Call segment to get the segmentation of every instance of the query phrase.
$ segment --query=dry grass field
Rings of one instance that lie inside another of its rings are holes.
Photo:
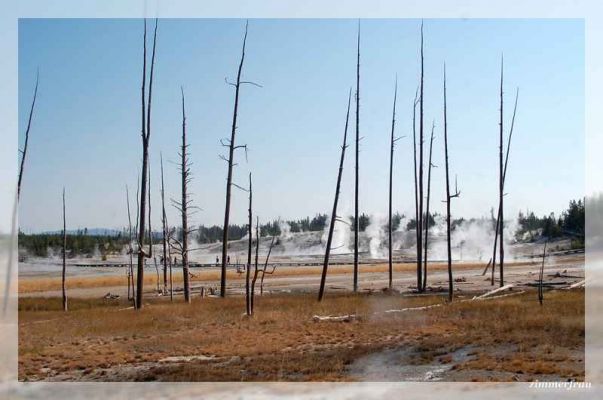
[[[171,305],[168,298],[148,298],[142,311],[134,311],[124,299],[71,299],[69,313],[61,312],[61,298],[21,297],[19,301],[19,379],[23,381],[40,380],[163,381],[387,381],[420,380],[475,381],[584,380],[584,289],[547,291],[543,307],[539,305],[535,291],[483,301],[463,301],[459,297],[451,304],[446,303],[443,296],[405,296],[387,293],[369,294],[329,294],[321,304],[307,294],[274,294],[257,297],[255,315],[250,318],[244,316],[244,299],[239,296],[220,298],[194,298],[191,305],[183,304],[179,298]],[[355,314],[358,318],[350,322],[314,322],[313,315],[340,315]],[[383,311],[435,304],[442,306],[389,314]]]

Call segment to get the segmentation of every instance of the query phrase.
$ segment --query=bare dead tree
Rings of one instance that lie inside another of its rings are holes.
[[[393,168],[394,148],[396,143],[401,137],[395,138],[395,119],[396,111],[397,89],[397,78],[396,76],[395,89],[393,103],[390,145],[390,155],[389,178],[389,199],[388,210],[389,214],[388,233],[388,251],[389,273],[389,289],[391,290],[393,286],[393,266],[392,243],[392,211],[393,189]]]
[[[356,134],[355,141],[356,139],[355,156],[355,203],[354,226],[355,235],[354,240],[354,259],[353,282],[353,289],[356,293],[358,289],[358,273],[359,251],[359,144],[360,140],[359,131],[359,101],[360,97],[359,93],[360,91],[359,87],[360,79],[360,19],[358,23],[357,50],[356,98]]]
[[[419,226],[419,212],[420,214],[419,205],[418,179],[417,156],[416,131],[416,110],[418,102],[418,97],[419,87],[417,87],[413,104],[413,158],[414,166],[413,170],[414,174],[414,181],[415,203],[415,237],[417,249],[417,269],[421,267],[421,257],[418,256],[419,255],[418,251],[421,240],[420,236],[421,230]]]
[[[127,272],[128,284],[128,300],[134,300],[135,298],[134,292],[133,269],[133,254],[134,250],[132,246],[133,235],[131,218],[129,196],[129,191],[127,183],[126,185],[126,196],[127,204],[128,226],[128,240],[129,238],[128,246],[129,264],[129,268]]]
[[[181,174],[181,197],[180,201],[172,200],[173,206],[181,213],[182,231],[182,240],[172,238],[173,245],[180,254],[182,262],[183,274],[184,296],[185,302],[191,303],[189,262],[188,257],[189,253],[188,242],[188,237],[191,232],[188,225],[189,210],[192,208],[192,200],[188,192],[188,185],[192,179],[187,140],[186,135],[186,122],[185,99],[183,89],[181,86],[182,110],[182,124],[181,147],[179,153],[180,159],[179,170]]]
[[[25,161],[27,152],[29,135],[34,108],[37,96],[39,77],[39,70],[36,76],[36,83],[28,120],[28,123],[25,134],[25,141],[23,149],[21,151],[20,149],[21,157],[18,179],[16,198],[13,207],[11,226],[11,240],[9,245],[8,260],[6,271],[6,282],[4,291],[3,308],[3,317],[5,317],[8,307],[12,276],[13,256],[13,248],[15,247],[14,243],[17,239],[18,233],[17,221],[18,215],[18,205],[23,174]]]
[[[447,216],[446,220],[447,230],[447,251],[448,273],[449,286],[448,297],[449,301],[452,301],[453,297],[453,285],[452,264],[451,241],[451,208],[450,206],[452,198],[456,198],[460,196],[460,192],[455,179],[455,193],[451,195],[450,191],[449,168],[447,124],[447,108],[446,85],[446,69],[444,64],[444,81],[443,88],[444,110],[444,135],[445,157],[446,183],[446,202]]]
[[[504,284],[504,209],[503,205],[504,191],[504,179],[503,156],[503,81],[503,59],[501,56],[501,69],[500,92],[500,116],[499,149],[499,215],[500,219],[499,228],[500,241],[499,250],[499,261],[500,283],[501,288]]]
[[[252,256],[252,239],[253,235],[252,233],[253,229],[252,224],[252,176],[250,171],[249,176],[249,185],[248,189],[249,195],[248,220],[248,233],[249,237],[248,244],[248,248],[246,272],[246,311],[248,316],[251,316],[252,310],[251,302],[250,283],[250,275]]]
[[[153,258],[153,239],[152,235],[151,214],[151,178],[150,157],[149,155],[148,172],[148,197],[147,202],[148,200],[148,235],[149,243],[148,258]]]
[[[325,256],[324,260],[320,286],[319,290],[318,301],[322,300],[324,293],[327,271],[328,267],[334,229],[337,218],[337,211],[342,175],[345,156],[345,151],[348,146],[347,143],[347,136],[349,117],[351,98],[351,88],[348,97],[348,101],[345,126],[344,130],[343,143],[341,147],[341,152],[338,175],[336,186],[335,195],[332,212],[325,252]]]
[[[65,189],[63,186],[63,193],[62,197],[63,203],[63,243],[62,266],[62,301],[63,311],[68,311],[67,299],[66,292],[66,258],[67,244],[66,221],[65,193]]]
[[[225,298],[226,292],[226,270],[228,254],[228,239],[230,210],[233,168],[236,164],[234,162],[234,154],[237,149],[243,149],[247,151],[247,145],[236,145],[235,139],[237,127],[238,108],[239,102],[240,87],[244,84],[249,84],[260,87],[258,84],[250,81],[242,81],[241,78],[244,62],[246,41],[248,30],[248,20],[245,26],[245,31],[240,61],[238,69],[236,83],[226,82],[235,88],[235,94],[231,133],[230,139],[222,139],[221,143],[223,147],[228,147],[229,151],[228,158],[221,156],[219,157],[228,163],[228,169],[226,189],[225,210],[222,246],[222,258],[220,288],[220,296]]]
[[[270,244],[268,253],[262,270],[261,269],[262,276],[261,274],[260,287],[260,296],[263,295],[263,285],[264,279],[266,274],[272,274],[274,273],[276,269],[276,265],[273,266],[271,271],[267,270],[269,260],[271,253],[275,240],[275,236],[273,236]]]
[[[163,162],[162,155],[160,152],[161,185],[161,192],[162,214],[162,245],[163,255],[162,259],[163,269],[163,294],[166,295],[167,294],[168,278],[168,247],[167,243],[168,239],[168,232],[167,219],[165,205],[165,194],[164,179]]]
[[[417,250],[417,289],[420,293],[422,290],[422,247],[423,243],[422,230],[424,225],[423,214],[423,151],[424,137],[423,133],[424,129],[424,53],[423,30],[423,21],[421,25],[420,62],[421,68],[419,107],[419,145],[420,149],[419,154],[419,175],[418,179],[419,183],[419,192],[418,196],[419,202],[419,208],[417,226],[418,235]]]
[[[514,123],[516,114],[518,98],[519,89],[517,87],[514,108],[510,130],[508,139],[507,144],[504,166],[503,175],[503,186],[506,181],[506,175],[508,163],[509,155],[511,140],[514,128]],[[499,208],[495,225],[495,231],[494,246],[493,251],[492,264],[491,285],[494,285],[494,280],[496,260],[496,255],[498,236],[499,229],[500,223],[500,210]]]
[[[255,288],[257,279],[259,272],[258,266],[259,256],[260,237],[259,226],[259,217],[256,216],[256,241],[254,271],[254,275],[252,280],[251,289],[250,301],[251,315],[253,315],[254,310],[254,306]]]
[[[425,238],[424,241],[424,252],[423,275],[422,290],[426,291],[427,275],[428,253],[428,239],[430,224],[430,195],[431,173],[432,167],[435,167],[432,162],[432,153],[433,147],[434,135],[435,121],[432,125],[430,144],[429,152],[427,189],[426,208]]]
[[[152,91],[156,44],[158,20],[156,18],[155,25],[153,43],[149,81],[148,98],[148,103],[145,99],[146,95],[146,57],[146,38],[147,32],[145,18],[144,22],[143,51],[143,75],[141,91],[142,117],[142,127],[141,131],[143,152],[142,163],[142,172],[140,191],[140,211],[138,239],[137,283],[135,308],[140,310],[143,306],[144,266],[144,259],[150,256],[145,253],[143,246],[145,231],[145,219],[147,195],[148,171],[149,144],[151,129],[151,113]]]
[[[544,269],[546,253],[546,249],[548,240],[546,240],[544,245],[542,261],[539,276],[538,297],[540,305],[542,306],[543,304],[543,281]]]
[[[24,168],[27,153],[29,137],[29,134],[31,126],[32,118],[37,97],[38,86],[39,80],[39,70],[36,75],[36,81],[33,98],[31,105],[29,114],[27,127],[25,133],[25,139],[24,146],[22,150],[20,150],[21,155],[21,159],[19,173],[18,177],[17,194],[17,199],[19,199]]]

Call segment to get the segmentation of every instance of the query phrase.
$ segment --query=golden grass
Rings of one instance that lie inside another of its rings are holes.
[[[123,286],[127,284],[125,270],[123,275],[85,276],[67,277],[66,284],[68,288],[90,288]],[[19,278],[19,293],[41,292],[55,290],[61,290],[61,277],[45,278]],[[277,269],[268,279],[275,277],[300,276],[320,276],[323,267],[309,266],[300,266],[298,267],[282,267]],[[216,268],[208,269],[196,269],[191,269],[193,276],[190,282],[214,282],[218,286],[220,277],[220,270]],[[388,269],[388,264],[369,264],[360,266],[360,273],[386,273]],[[336,265],[329,267],[329,275],[352,274],[352,265]],[[156,287],[157,282],[156,270],[146,269],[144,279],[146,288]],[[455,271],[460,271],[485,268],[485,263],[461,263],[454,266]],[[394,273],[416,271],[416,263],[400,263],[394,265]],[[227,270],[227,281],[244,281],[244,274],[240,274],[233,270]],[[444,271],[447,267],[446,263],[429,263],[429,271]],[[505,263],[508,268],[538,264],[530,261]],[[181,270],[173,270],[173,284],[181,284],[183,279]],[[162,275],[160,271],[160,282],[162,285]]]
[[[374,295],[330,294],[320,303],[307,295],[271,295],[257,298],[256,313],[253,318],[244,317],[244,299],[240,297],[194,299],[191,305],[159,299],[149,300],[142,311],[132,311],[124,300],[71,300],[68,314],[61,311],[60,298],[22,298],[19,302],[19,376],[21,380],[47,378],[51,371],[85,379],[198,381],[209,380],[349,380],[348,365],[362,355],[392,347],[415,348],[417,353],[411,363],[450,362],[449,353],[465,346],[472,346],[475,359],[455,365],[455,370],[467,373],[483,369],[491,375],[478,374],[470,378],[478,380],[498,379],[496,373],[509,372],[520,374],[522,380],[537,379],[540,374],[551,374],[584,379],[584,290],[547,293],[544,305],[539,306],[535,292],[495,300],[447,304],[426,310],[392,314],[375,313],[380,311],[442,303],[444,298],[437,296],[411,297],[383,294]],[[323,315],[357,314],[361,320],[352,323],[312,322],[314,314]],[[216,361],[192,361],[184,363],[158,363],[163,357],[214,354]],[[148,368],[126,373],[118,365],[132,366],[153,363]],[[109,376],[99,369],[111,367],[120,373]]]

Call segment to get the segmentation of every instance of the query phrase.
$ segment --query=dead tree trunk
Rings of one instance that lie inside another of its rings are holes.
[[[500,113],[499,156],[499,215],[500,219],[499,228],[500,241],[499,248],[499,261],[500,283],[501,288],[504,284],[504,209],[503,205],[504,193],[504,179],[503,156],[503,60],[501,57],[501,70],[500,93]]]
[[[270,245],[269,249],[264,265],[260,282],[260,296],[264,295],[263,294],[263,284],[266,273],[270,274],[274,273],[276,267],[273,267],[273,268],[271,272],[267,272],[267,268],[272,249],[275,241],[275,236],[273,236]]]
[[[259,271],[258,269],[259,251],[260,242],[259,227],[259,217],[256,216],[256,241],[255,258],[255,262],[254,275],[252,280],[251,289],[251,297],[250,301],[251,311],[251,315],[253,315],[254,309],[254,305],[255,287]]]
[[[428,237],[430,225],[430,194],[431,172],[433,166],[432,161],[432,153],[434,136],[434,132],[435,122],[432,126],[429,153],[428,176],[427,187],[426,210],[425,236],[424,243],[424,252],[423,275],[422,290],[425,291],[426,289],[427,275],[428,253]]]
[[[149,248],[147,258],[153,258],[153,239],[152,235],[151,214],[152,216],[151,209],[151,178],[150,157],[149,155],[148,172],[148,199],[147,197],[148,204],[148,230]]]
[[[145,85],[146,87],[146,19],[144,20],[143,69],[143,75],[141,92],[142,114],[142,145],[143,149],[140,194],[140,210],[138,240],[137,284],[135,309],[140,309],[143,307],[144,265],[145,257],[148,257],[144,250],[143,246],[145,234],[145,225],[147,193],[148,153],[150,134],[150,124],[153,76],[156,44],[157,24],[157,18],[155,24],[151,62],[149,82],[148,104],[145,99],[146,95]]]
[[[419,226],[419,204],[418,181],[417,156],[416,131],[416,110],[418,102],[418,93],[419,89],[418,87],[415,94],[415,98],[413,102],[413,150],[414,172],[414,181],[415,203],[415,237],[417,249],[417,255],[419,254],[418,252],[420,240],[420,234],[421,230]],[[421,264],[420,263],[421,257],[417,257],[417,268],[420,268]]]
[[[360,71],[360,21],[358,21],[357,52],[356,96],[356,122],[355,139],[356,143],[355,152],[355,203],[354,226],[355,233],[354,240],[354,252],[353,287],[354,292],[357,292],[358,288],[358,274],[359,252],[359,144],[360,140],[359,133],[359,100],[360,96],[359,93]]]
[[[164,180],[163,165],[162,156],[160,152],[161,183],[161,192],[162,214],[162,245],[163,255],[162,259],[163,269],[163,294],[166,295],[167,294],[168,278],[168,261],[167,238],[168,232],[167,219],[165,205],[165,195]]]
[[[516,114],[518,98],[518,88],[516,94],[513,115],[511,124],[510,131],[507,143],[504,166],[503,175],[503,186],[506,180],[506,174],[507,170],[510,147],[512,135],[514,127],[514,123]],[[498,238],[499,226],[501,218],[499,208],[497,216],[495,227],[495,233],[493,253],[492,264],[491,285],[494,285],[494,276],[495,272],[497,244]]]
[[[347,135],[351,98],[351,88],[348,97],[348,102],[342,147],[341,152],[338,176],[336,186],[335,195],[328,235],[325,252],[325,257],[321,277],[321,281],[319,290],[318,301],[321,301],[324,295],[325,284],[328,267],[334,229],[337,218],[337,210],[344,162],[345,156],[345,150],[347,147]]]
[[[423,243],[422,232],[424,222],[423,217],[423,149],[424,137],[423,133],[424,129],[424,67],[423,40],[423,23],[421,23],[421,43],[420,47],[421,69],[420,86],[419,109],[419,145],[420,149],[419,154],[419,197],[419,208],[417,226],[418,233],[417,252],[417,289],[420,293],[422,290],[422,247]]]
[[[8,308],[9,297],[12,277],[13,253],[14,244],[18,234],[17,220],[18,216],[18,205],[25,161],[27,152],[29,135],[33,113],[37,95],[39,76],[39,71],[36,76],[36,83],[28,120],[28,123],[25,134],[25,141],[23,150],[20,150],[21,154],[21,159],[18,177],[17,194],[13,207],[13,211],[11,225],[12,230],[11,239],[8,256],[9,255],[6,272],[6,283],[4,291],[3,308],[3,317],[5,316]]]
[[[393,286],[393,266],[392,243],[392,208],[393,186],[393,160],[395,143],[400,138],[395,138],[395,117],[396,111],[397,89],[397,77],[396,79],[392,115],[391,133],[390,144],[390,155],[389,178],[389,191],[388,214],[389,218],[388,229],[388,252],[389,274],[389,289],[391,290]]]
[[[231,132],[231,136],[227,144],[221,143],[229,148],[229,155],[227,159],[223,158],[228,164],[228,169],[226,189],[225,212],[223,229],[222,252],[222,258],[220,288],[220,296],[225,298],[226,290],[226,270],[228,254],[228,236],[231,198],[232,180],[232,175],[234,163],[234,153],[236,149],[241,148],[247,149],[245,145],[236,145],[235,140],[237,125],[238,108],[240,88],[241,84],[246,83],[252,83],[241,81],[241,77],[245,54],[245,49],[248,27],[248,23],[246,23],[241,57],[238,69],[236,84],[232,84],[235,88],[235,97]]]
[[[187,303],[191,303],[190,288],[189,263],[188,260],[188,207],[190,200],[187,191],[187,186],[190,181],[190,164],[188,158],[188,145],[186,141],[186,125],[185,102],[183,90],[181,87],[182,99],[182,141],[180,154],[181,158],[180,171],[181,169],[181,201],[176,205],[180,209],[182,220],[182,241],[180,246],[183,270],[184,298]]]
[[[129,192],[127,184],[126,187],[127,210],[128,220],[128,235],[129,241],[128,245],[129,263],[129,269],[127,273],[128,283],[128,300],[133,300],[135,297],[133,293],[134,292],[133,277],[133,249],[132,244],[133,236],[131,218],[129,199]]]
[[[29,114],[27,127],[25,133],[25,140],[23,149],[21,152],[21,159],[19,173],[18,178],[17,195],[17,199],[19,199],[24,168],[25,161],[28,147],[29,132],[30,132],[32,118],[37,96],[39,77],[39,71],[36,76],[36,81],[33,98]]]
[[[248,316],[250,316],[252,311],[251,306],[250,279],[250,275],[252,255],[252,239],[253,235],[252,233],[253,229],[252,224],[252,177],[250,172],[249,175],[249,197],[248,220],[248,233],[249,237],[248,244],[248,253],[246,271],[246,311]]]
[[[542,264],[541,265],[539,277],[538,296],[539,302],[542,307],[543,303],[543,278],[545,261],[546,253],[547,241],[545,241],[543,252]]]
[[[65,188],[63,188],[63,194],[62,198],[63,202],[63,254],[62,267],[62,301],[63,311],[68,311],[67,299],[66,292],[66,260],[67,242],[66,223],[65,200]]]
[[[460,196],[455,180],[455,193],[451,195],[450,192],[449,167],[447,131],[447,108],[446,85],[446,70],[444,64],[444,81],[443,88],[444,110],[444,135],[446,182],[446,205],[447,215],[446,219],[447,231],[447,250],[448,278],[449,283],[448,298],[451,302],[453,298],[453,284],[452,265],[451,242],[451,199]]]

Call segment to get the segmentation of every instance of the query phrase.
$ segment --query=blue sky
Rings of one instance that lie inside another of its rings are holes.
[[[433,209],[441,212],[444,193],[442,110],[442,65],[446,61],[448,80],[448,114],[451,173],[457,174],[462,195],[453,205],[454,215],[468,217],[487,215],[497,197],[499,63],[502,52],[505,59],[505,121],[509,127],[515,88],[521,88],[506,189],[507,216],[528,208],[540,214],[562,210],[570,199],[584,195],[584,28],[582,20],[497,20],[429,19],[425,21],[425,126],[435,119],[434,163],[440,167],[433,170]],[[21,199],[20,224],[25,231],[50,230],[60,228],[61,190],[66,185],[70,226],[75,227],[121,227],[126,223],[125,184],[134,193],[141,152],[139,119],[142,21],[131,19],[29,19],[19,21],[19,128],[21,144],[36,72],[40,67],[40,87]],[[255,210],[262,219],[302,217],[331,209],[348,90],[355,82],[356,20],[250,19],[244,78],[263,84],[263,89],[245,85],[241,95],[238,142],[250,145],[249,162],[240,153],[234,181],[244,184],[248,170],[253,171]],[[223,79],[235,77],[245,20],[232,19],[160,20],[159,26],[151,144],[153,210],[159,210],[159,151],[163,152],[168,197],[180,196],[176,166],[180,130],[179,89],[183,84],[187,98],[188,129],[195,179],[192,185],[195,204],[204,209],[193,217],[196,224],[220,224],[223,217],[226,164],[217,157],[222,151],[218,140],[229,135],[234,91]],[[386,213],[388,148],[394,78],[398,75],[397,133],[405,136],[396,148],[394,208],[410,215],[414,204],[412,173],[412,102],[418,79],[419,20],[361,20],[361,109],[360,210],[369,213]],[[351,212],[353,205],[353,147],[349,148],[345,166],[341,210]],[[246,194],[235,190],[232,221],[242,223],[246,213]],[[176,211],[169,206],[168,217],[176,222]],[[157,212],[154,225],[160,226]]]

